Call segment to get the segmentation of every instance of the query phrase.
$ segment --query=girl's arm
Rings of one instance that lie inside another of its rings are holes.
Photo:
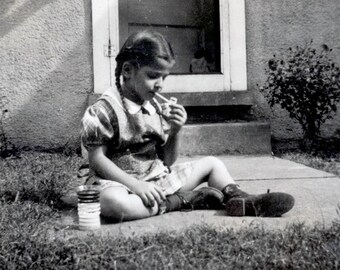
[[[161,188],[154,184],[150,182],[144,182],[137,179],[128,174],[122,170],[109,159],[106,155],[107,147],[103,145],[94,148],[89,151],[89,162],[91,169],[95,171],[97,175],[98,175],[104,179],[109,179],[120,183],[128,187],[132,191],[138,195],[146,206],[154,206],[155,202],[161,203],[165,198],[164,192]]]
[[[166,143],[163,147],[162,152],[163,161],[166,166],[170,166],[176,162],[178,155],[179,143],[178,134],[174,134],[176,135],[169,135],[169,136]]]
[[[187,119],[187,114],[185,109],[182,105],[178,104],[171,104],[170,107],[171,109],[170,114],[167,118],[171,126],[168,138],[166,143],[163,147],[163,159],[164,163],[168,166],[171,166],[176,160],[178,156],[179,141],[178,134],[182,127],[185,123]]]

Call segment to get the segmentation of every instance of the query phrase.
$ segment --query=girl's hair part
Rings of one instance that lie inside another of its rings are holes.
[[[149,65],[156,64],[161,58],[170,64],[174,63],[175,58],[172,47],[169,42],[165,39],[163,35],[157,32],[152,31],[148,30],[144,30],[133,34],[127,39],[116,58],[117,63],[125,63],[123,62],[128,61],[133,65],[138,68]]]

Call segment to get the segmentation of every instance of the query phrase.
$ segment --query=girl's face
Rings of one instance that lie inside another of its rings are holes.
[[[142,104],[146,100],[150,100],[154,97],[156,92],[161,92],[164,85],[164,80],[169,74],[173,64],[169,65],[165,60],[164,63],[160,63],[156,65],[148,66],[137,68],[131,65],[131,70],[129,75],[126,79],[124,83],[124,89],[126,97],[137,103]]]

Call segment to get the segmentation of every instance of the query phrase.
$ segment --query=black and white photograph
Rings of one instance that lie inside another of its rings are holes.
[[[172,269],[340,269],[340,0],[25,0],[0,0],[0,270],[19,270]]]

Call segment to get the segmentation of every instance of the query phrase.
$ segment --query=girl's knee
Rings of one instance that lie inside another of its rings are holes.
[[[123,188],[107,188],[101,192],[100,198],[101,210],[101,215],[112,218],[117,219],[123,219],[126,212],[127,212],[125,200],[124,198],[128,195],[128,191]]]
[[[214,156],[208,156],[203,158],[203,161],[205,164],[209,164],[212,168],[216,166],[224,166],[224,164],[221,160]]]

